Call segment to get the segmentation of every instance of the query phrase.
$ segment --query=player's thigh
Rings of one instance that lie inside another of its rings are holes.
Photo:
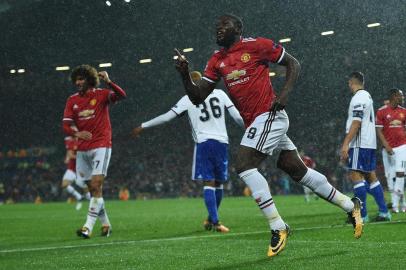
[[[89,151],[77,151],[76,158],[76,177],[77,181],[85,182],[91,179],[92,172],[93,168],[92,169],[91,152]]]
[[[267,155],[253,148],[242,145],[240,145],[238,150],[236,164],[236,169],[237,173],[241,173],[247,170],[257,168],[263,160],[264,161],[267,157]]]
[[[67,169],[64,174],[62,181],[62,187],[66,187],[71,184],[76,180],[76,173],[73,171],[69,169]]]
[[[92,178],[94,178],[94,176],[100,176],[99,178],[103,176],[103,180],[106,175],[107,177],[107,172],[111,156],[111,148],[101,147],[103,148],[98,148],[91,150],[91,154],[92,172]]]
[[[282,150],[278,158],[277,165],[278,169],[279,168],[289,175],[293,180],[297,182],[301,180],[305,175],[306,174],[308,169],[305,165],[300,157],[298,152],[297,152],[296,148],[292,149],[288,149]]]
[[[192,180],[197,181],[214,180],[215,179],[213,163],[210,158],[210,141],[206,141],[201,143],[196,143],[194,149],[192,169]]]
[[[244,135],[241,141],[241,145],[247,147],[252,148],[266,155],[272,155],[273,151],[277,148],[279,144],[281,139],[285,136],[289,126],[289,120],[285,111],[279,111],[275,114],[268,112],[257,116],[251,124],[246,130]]]
[[[355,173],[352,174],[355,175],[357,171],[358,173],[363,174],[365,178],[365,174],[367,174],[371,172],[376,170],[376,156],[375,149],[361,148],[350,148],[348,152],[349,156],[347,164],[347,168]]]
[[[404,175],[405,170],[406,166],[406,145],[403,145],[392,149],[394,150],[394,159],[396,176],[400,177]]]
[[[215,178],[217,182],[225,183],[228,179],[228,144],[215,141],[213,145],[216,146],[212,148],[212,159],[214,170],[214,178]]]

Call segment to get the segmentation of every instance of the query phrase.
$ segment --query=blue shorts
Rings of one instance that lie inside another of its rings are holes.
[[[375,170],[376,168],[376,158],[375,149],[359,148],[350,148],[349,151],[349,156],[348,163],[347,165],[348,169],[353,170],[365,172],[370,172]]]
[[[228,144],[219,142],[219,141],[211,139],[204,142],[195,144],[194,153],[192,173],[192,179],[195,180],[209,180],[207,181],[215,180],[223,183],[227,181],[228,171]]]

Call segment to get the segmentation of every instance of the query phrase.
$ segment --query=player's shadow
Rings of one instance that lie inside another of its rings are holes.
[[[219,265],[215,267],[203,268],[206,270],[225,270],[246,269],[255,269],[260,266],[267,266],[271,267],[273,261],[277,260],[302,261],[307,261],[311,257],[312,259],[323,258],[325,257],[330,258],[334,256],[343,255],[349,254],[349,251],[341,251],[337,252],[333,252],[321,254],[317,256],[312,255],[296,257],[292,256],[279,255],[273,258],[264,258],[256,260],[247,261],[223,266]]]

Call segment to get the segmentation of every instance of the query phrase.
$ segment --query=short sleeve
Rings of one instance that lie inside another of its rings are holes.
[[[352,113],[353,120],[363,121],[362,120],[362,119],[364,115],[365,105],[361,98],[359,98],[356,96],[354,96],[354,98],[352,102],[351,103],[351,107],[350,109]]]
[[[384,123],[383,115],[382,110],[378,110],[377,114],[376,115],[376,127],[383,127]]]
[[[214,83],[220,80],[220,77],[216,67],[217,59],[217,58],[216,54],[213,54],[213,55],[209,60],[207,63],[206,67],[205,67],[203,79],[204,79],[212,83]]]
[[[280,62],[283,58],[285,53],[285,49],[279,44],[274,42],[273,40],[264,38],[257,38],[257,44],[259,52],[259,57],[260,55],[261,60],[265,60],[269,62],[276,63],[280,63]]]
[[[187,111],[190,106],[194,106],[191,102],[187,95],[184,96],[170,109],[178,115],[182,115],[183,113]]]
[[[221,90],[218,90],[219,94],[224,102],[225,106],[227,109],[234,106],[234,104],[233,103],[225,92]]]

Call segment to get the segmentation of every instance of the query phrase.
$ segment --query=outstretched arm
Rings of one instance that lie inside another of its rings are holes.
[[[170,121],[174,119],[177,115],[174,111],[170,110],[168,112],[158,116],[148,121],[141,124],[140,126],[133,129],[133,134],[135,137],[139,136],[142,131],[147,128],[149,128],[163,124]]]
[[[176,49],[175,50],[177,57],[176,61],[175,66],[177,70],[181,76],[184,86],[186,93],[193,104],[197,105],[203,102],[209,94],[213,91],[215,87],[215,83],[211,83],[205,80],[201,80],[198,85],[194,84],[190,76],[188,64],[189,64],[186,58]]]
[[[233,107],[228,107],[227,109],[231,116],[234,120],[240,127],[244,128],[244,122],[239,112],[236,108],[235,106],[231,106]]]
[[[124,90],[122,88],[111,81],[107,72],[106,71],[102,71],[98,73],[98,76],[110,86],[113,91],[114,92],[110,94],[109,99],[112,102],[117,102],[118,100],[126,98],[126,94]]]
[[[300,64],[297,59],[292,56],[286,52],[285,53],[282,59],[278,64],[282,65],[286,67],[286,73],[285,82],[279,95],[272,105],[272,110],[282,110],[286,106],[288,99],[288,95],[291,91],[299,76],[300,70],[301,69]]]

